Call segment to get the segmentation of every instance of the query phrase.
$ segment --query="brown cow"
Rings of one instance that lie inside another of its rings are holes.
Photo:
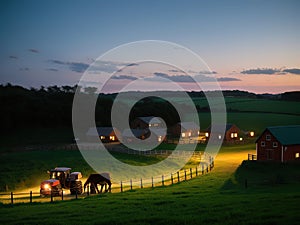
[[[96,189],[97,193],[102,193],[103,187],[104,185],[105,187],[105,192],[111,192],[111,181],[110,174],[108,173],[103,173],[99,174],[90,174],[90,175],[86,181],[84,185],[84,192],[85,190],[87,185],[90,184],[91,188],[92,189]],[[97,186],[98,184],[101,185],[101,189],[100,192]],[[108,189],[107,187],[108,184]]]

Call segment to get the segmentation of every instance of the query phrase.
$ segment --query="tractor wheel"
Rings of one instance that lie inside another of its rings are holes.
[[[61,185],[56,185],[58,186],[52,187],[52,195],[55,196],[61,196],[62,194],[62,189]]]
[[[82,182],[80,181],[72,181],[70,185],[70,191],[71,195],[75,195],[76,193],[78,194],[82,194],[83,190],[82,186]]]

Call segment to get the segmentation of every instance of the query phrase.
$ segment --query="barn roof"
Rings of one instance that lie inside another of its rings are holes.
[[[265,129],[268,130],[269,130],[272,135],[283,145],[296,145],[300,144],[300,125],[295,125],[293,126],[279,126],[269,127]],[[263,133],[265,133],[264,131]]]

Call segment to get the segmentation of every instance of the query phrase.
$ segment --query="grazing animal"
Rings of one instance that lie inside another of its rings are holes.
[[[97,193],[101,193],[103,189],[103,186],[105,186],[105,192],[111,192],[111,181],[110,174],[108,173],[102,173],[100,174],[90,174],[90,175],[86,181],[84,185],[84,192],[85,190],[87,185],[90,184],[90,186],[96,189]],[[101,185],[101,189],[100,192],[97,186],[98,184]],[[108,189],[107,187],[108,184]]]

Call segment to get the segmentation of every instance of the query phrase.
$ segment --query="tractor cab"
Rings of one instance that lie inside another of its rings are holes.
[[[63,188],[67,188],[69,186],[67,182],[69,180],[71,168],[63,167],[56,167],[55,169],[51,169],[49,173],[50,173],[50,179],[54,179],[59,180],[62,187]]]

